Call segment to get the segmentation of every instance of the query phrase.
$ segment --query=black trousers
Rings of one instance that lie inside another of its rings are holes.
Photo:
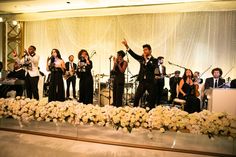
[[[164,79],[157,79],[159,80],[155,80],[155,103],[158,105],[160,105],[161,100],[163,93],[164,83]]]
[[[39,100],[38,88],[39,76],[33,77],[30,76],[28,72],[25,78],[25,85],[27,93],[27,97],[31,99],[34,97],[34,99]]]
[[[93,80],[92,76],[88,76],[86,77],[80,78],[79,87],[79,102],[86,104],[93,104]]]
[[[117,107],[121,107],[123,103],[122,99],[123,101],[124,86],[124,81],[120,81],[114,80],[113,87],[113,105]]]
[[[73,77],[69,77],[66,81],[67,85],[66,96],[68,99],[70,95],[70,84],[72,83],[73,97],[76,98],[76,89],[75,91],[76,83],[76,76],[71,76]]]
[[[150,109],[155,108],[154,94],[155,90],[154,92],[155,88],[154,87],[154,82],[149,80],[142,80],[144,81],[140,81],[136,92],[135,95],[134,103],[134,107],[137,107],[139,105],[139,101],[141,97],[142,97],[146,90],[147,90],[149,95],[148,98],[148,107],[152,108]]]

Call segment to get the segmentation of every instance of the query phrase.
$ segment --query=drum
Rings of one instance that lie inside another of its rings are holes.
[[[107,88],[105,88],[101,90],[100,99],[100,104],[101,106],[110,105],[114,102],[113,101],[113,92],[111,88],[110,93],[110,104],[109,103],[109,89]]]
[[[107,83],[103,82],[100,82],[100,90],[107,88]],[[98,82],[96,82],[95,85],[95,94],[98,94],[99,92],[98,85],[99,87]]]

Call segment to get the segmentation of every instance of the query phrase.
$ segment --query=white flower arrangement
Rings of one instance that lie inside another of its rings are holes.
[[[18,97],[15,99],[11,98],[5,99],[0,99],[0,118],[11,117],[21,122],[26,122],[28,123],[33,120],[40,121],[53,122],[57,124],[66,122],[76,126],[77,125],[88,125],[92,126],[95,125],[103,127],[109,127],[111,126],[117,129],[123,130],[125,132],[130,132],[134,129],[143,128],[151,130],[158,129],[162,133],[169,130],[180,132],[184,131],[196,134],[221,135],[227,135],[235,137],[236,133],[236,118],[226,113],[216,113],[205,110],[198,113],[189,114],[186,112],[173,107],[174,108],[159,106],[149,111],[139,107],[132,108],[127,106],[117,108],[113,106],[107,106],[103,107],[92,105],[93,104],[86,105],[73,101],[57,102],[57,101],[48,103],[46,99],[43,99],[39,101],[22,97]]]

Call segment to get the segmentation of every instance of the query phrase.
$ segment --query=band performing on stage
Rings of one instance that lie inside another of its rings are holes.
[[[211,70],[212,76],[204,81],[201,77],[211,68],[211,66],[201,73],[197,71],[193,73],[191,69],[168,61],[170,65],[185,70],[181,78],[179,69],[172,73],[167,74],[166,66],[164,66],[164,57],[159,55],[156,59],[152,54],[152,47],[148,44],[142,45],[143,53],[140,55],[136,53],[129,47],[128,43],[125,38],[121,43],[127,51],[119,50],[116,57],[110,56],[110,65],[113,57],[113,64],[109,71],[110,75],[102,74],[92,74],[93,63],[91,58],[96,52],[94,51],[90,56],[87,50],[82,49],[76,54],[70,54],[66,63],[64,62],[58,49],[52,49],[50,56],[47,58],[46,69],[48,72],[48,78],[44,80],[43,89],[44,97],[48,96],[48,102],[55,101],[76,100],[84,104],[112,105],[118,107],[122,107],[127,105],[135,107],[147,107],[151,109],[159,105],[167,104],[176,106],[176,98],[180,99],[185,104],[183,109],[190,113],[199,112],[203,109],[206,109],[208,100],[205,91],[210,88],[230,88],[230,80],[225,80],[222,76],[223,72],[221,68],[217,67]],[[29,98],[39,99],[39,92],[38,85],[40,73],[39,68],[39,56],[36,52],[36,47],[32,45],[24,52],[24,54],[21,58],[15,50],[12,53],[14,60],[14,70],[8,73],[4,79],[1,79],[0,97],[9,97],[8,92],[12,90],[16,92],[15,96],[25,96]],[[128,55],[134,58],[140,65],[139,71],[137,75],[132,75],[128,69],[129,65]],[[99,82],[102,77],[109,77],[107,83]],[[165,80],[169,78],[169,91],[165,87]],[[76,91],[76,83],[77,77],[79,80],[79,91]],[[235,88],[235,80],[231,80],[231,88]],[[78,64],[74,63],[74,56],[78,56]],[[72,95],[70,95],[70,85],[72,85]],[[104,103],[102,99],[107,99],[109,103]],[[64,85],[64,80],[66,83],[66,91]],[[2,62],[0,68],[2,71]],[[105,92],[109,92],[108,96]],[[168,98],[168,91],[170,95]],[[127,55],[127,61],[125,58]]]

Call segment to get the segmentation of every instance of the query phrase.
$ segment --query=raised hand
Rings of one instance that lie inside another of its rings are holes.
[[[122,42],[122,43],[128,50],[129,47],[127,42],[125,38]]]

